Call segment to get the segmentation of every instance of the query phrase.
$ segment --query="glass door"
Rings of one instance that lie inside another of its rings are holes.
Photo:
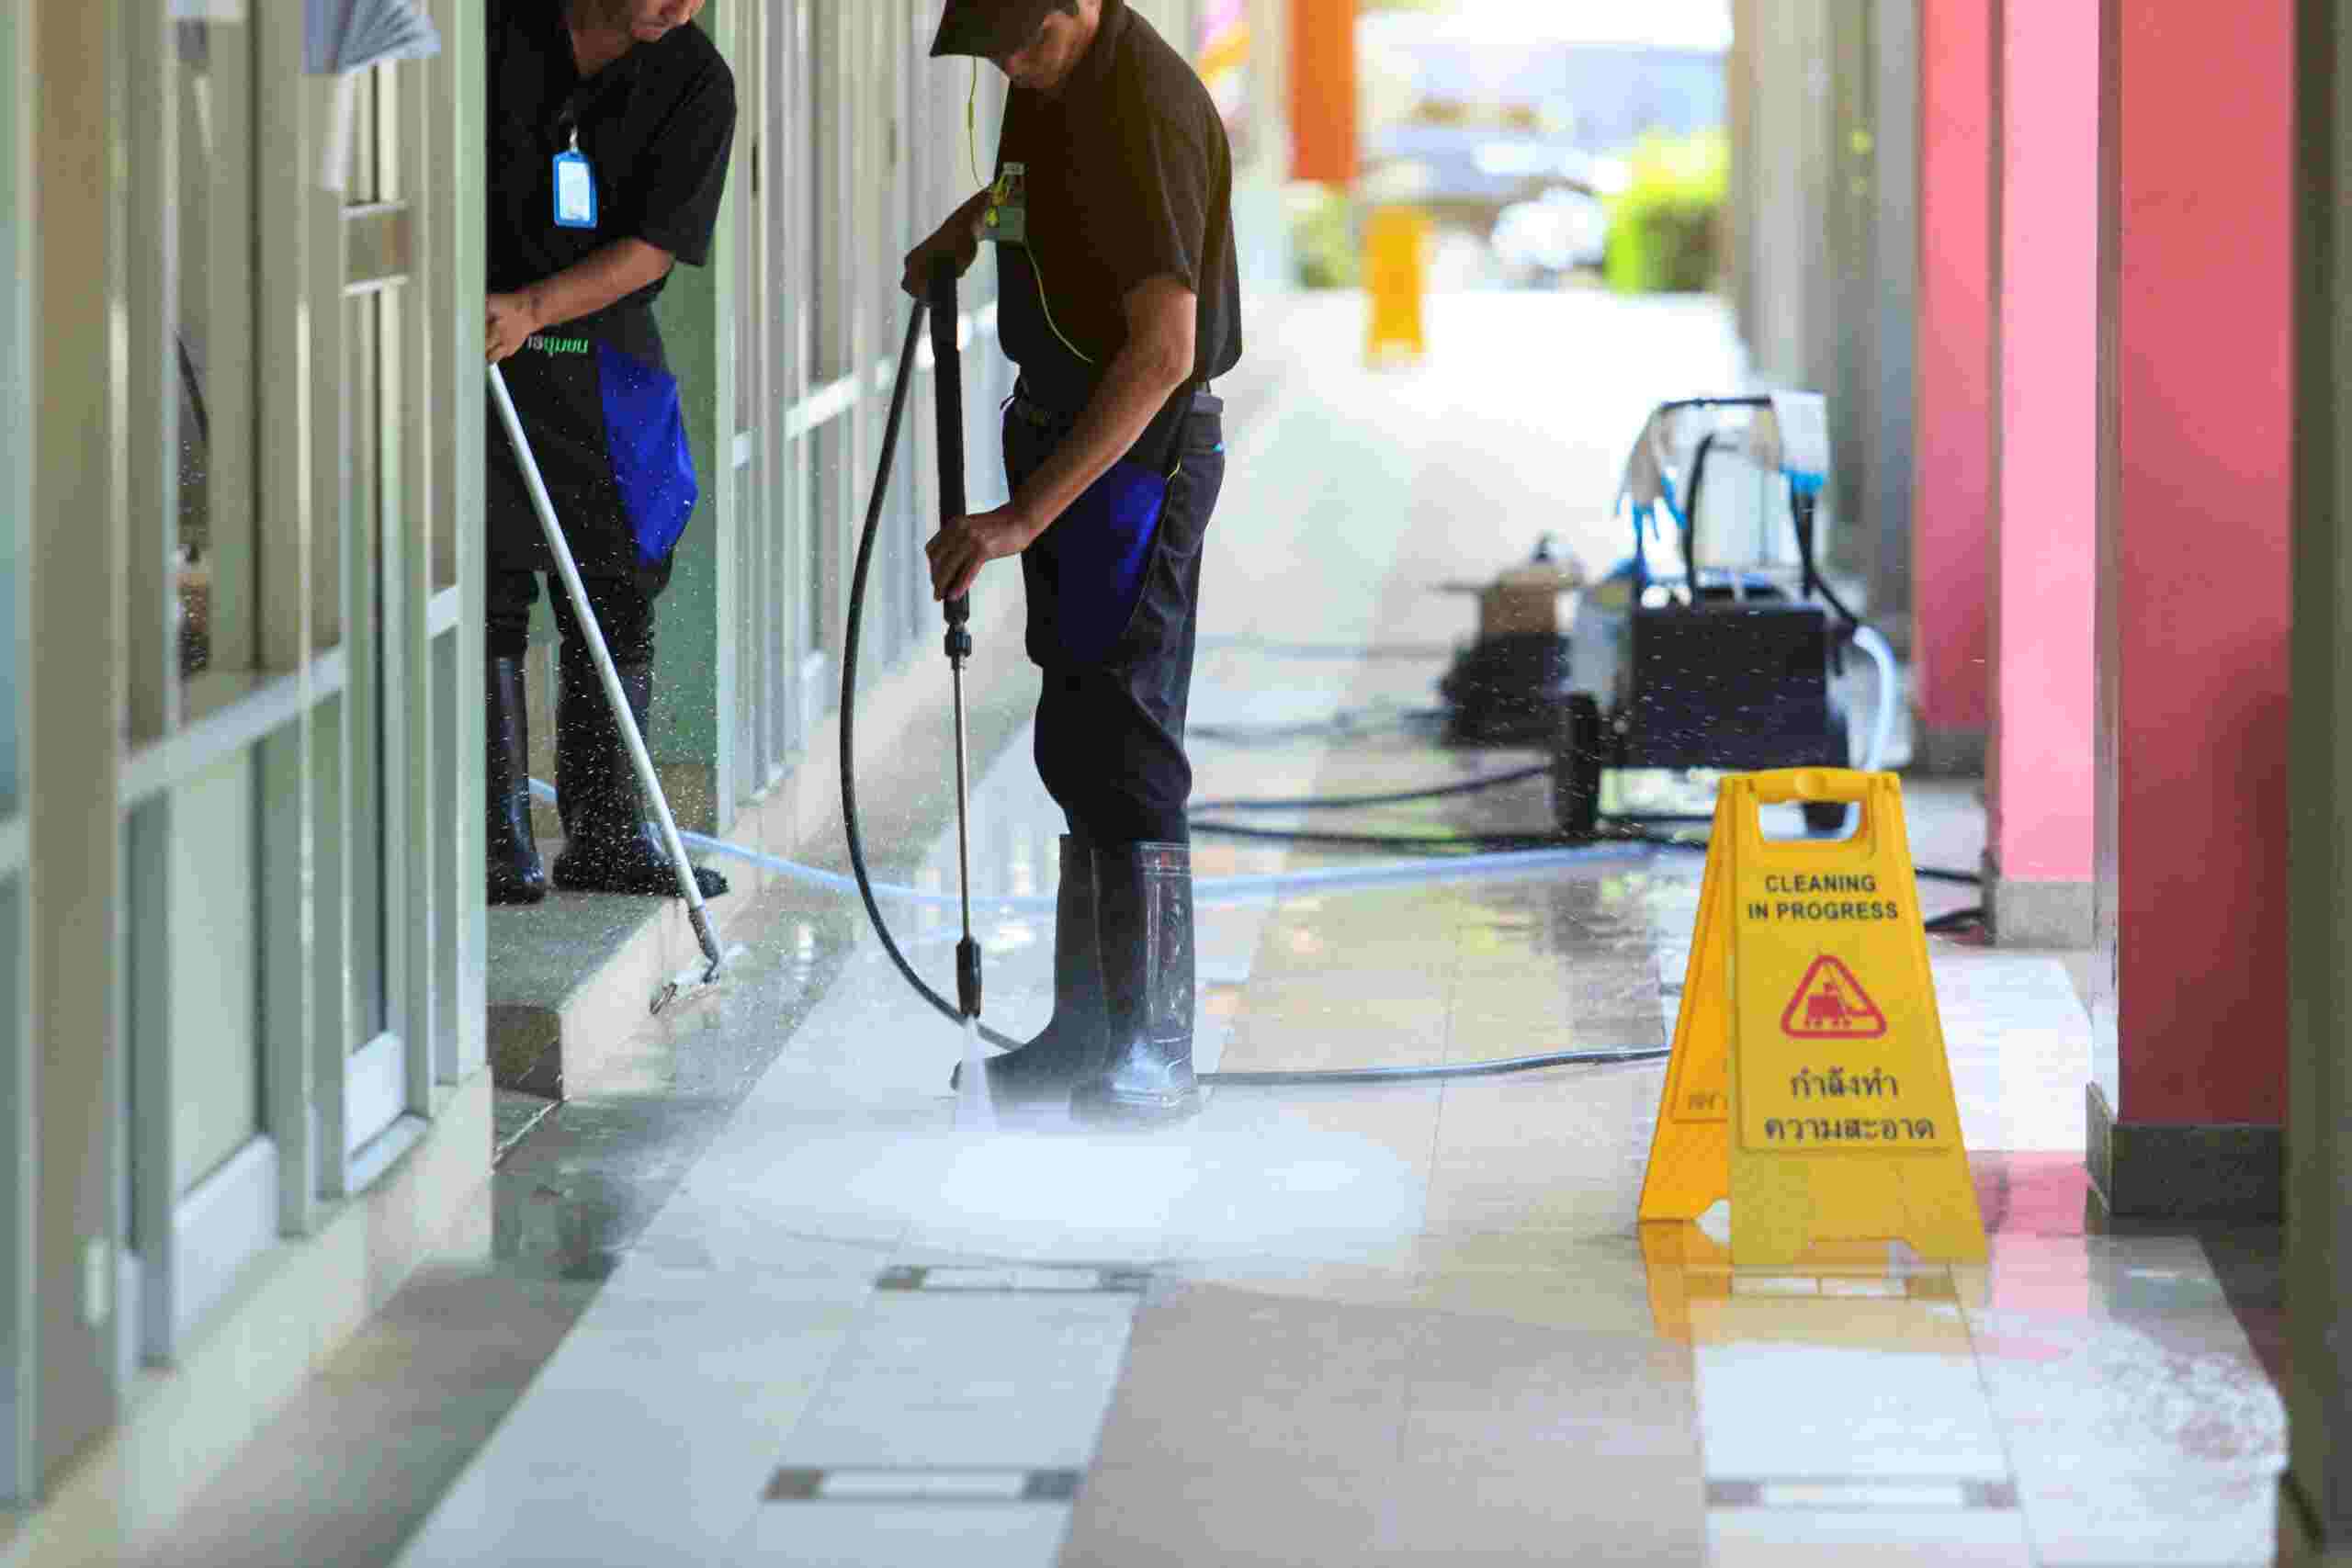
[[[392,908],[407,846],[400,842],[407,774],[399,763],[408,748],[404,670],[397,651],[414,617],[404,579],[407,461],[401,345],[408,326],[407,248],[413,207],[401,185],[402,128],[397,67],[384,65],[361,73],[353,93],[352,157],[340,213],[339,324],[341,333],[343,483],[339,502],[345,545],[342,643],[349,664],[340,711],[321,735],[339,733],[339,784],[320,793],[323,807],[339,812],[337,868],[346,886],[336,1003],[345,1011],[340,1035],[345,1043],[343,1153],[360,1186],[381,1159],[367,1154],[410,1111],[413,1030],[402,1028],[394,1004],[409,946]]]
[[[25,660],[22,635],[30,456],[27,448],[29,337],[26,329],[29,276],[23,117],[13,108],[0,108],[0,1505],[31,1495],[31,1419],[30,1105],[22,912],[26,843],[19,780],[19,682]],[[0,7],[0,107],[24,103],[30,74],[25,53],[26,6]]]

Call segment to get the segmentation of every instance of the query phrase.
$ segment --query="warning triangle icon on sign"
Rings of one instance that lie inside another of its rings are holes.
[[[1814,961],[1781,1018],[1783,1033],[1795,1039],[1871,1039],[1885,1035],[1888,1021],[1849,968],[1837,957],[1824,954]]]

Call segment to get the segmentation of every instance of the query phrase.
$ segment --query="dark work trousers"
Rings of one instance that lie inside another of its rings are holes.
[[[1193,779],[1183,740],[1196,641],[1197,606],[1204,536],[1225,479],[1220,400],[1202,393],[1183,423],[1179,458],[1147,566],[1137,607],[1110,655],[1098,662],[1072,664],[1056,648],[1055,607],[1061,596],[1107,593],[1113,584],[1064,581],[1055,535],[1073,520],[1057,521],[1022,558],[1028,604],[1028,651],[1044,677],[1035,726],[1035,758],[1041,778],[1077,836],[1102,849],[1140,842],[1190,843],[1186,808]],[[1073,418],[1043,411],[1017,394],[1006,413],[1005,446],[1008,478],[1017,491],[1067,435]]]
[[[598,622],[616,666],[648,665],[653,657],[654,601],[667,585],[673,557],[650,569],[640,564],[623,497],[612,475],[594,391],[594,360],[553,356],[527,350],[504,362],[504,377]],[[537,573],[548,574],[554,617],[565,649],[586,669],[586,648],[500,419],[492,408],[487,428],[487,653],[493,658],[520,658],[526,652],[530,613],[538,592]],[[571,384],[585,377],[587,391]]]
[[[624,667],[650,665],[654,652],[654,604],[669,574],[632,568],[616,574],[591,575],[582,568],[582,583],[616,666]],[[529,568],[507,569],[493,559],[487,573],[487,653],[493,658],[523,658],[527,652],[530,615],[538,592],[537,572]],[[559,575],[548,572],[553,615],[567,658],[587,659],[586,643]]]

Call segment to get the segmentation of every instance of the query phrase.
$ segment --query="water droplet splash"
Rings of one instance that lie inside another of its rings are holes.
[[[996,1131],[997,1122],[989,1085],[985,1054],[981,1046],[977,1018],[966,1018],[963,1026],[964,1042],[963,1065],[958,1091],[956,1121],[958,1130],[989,1133]]]

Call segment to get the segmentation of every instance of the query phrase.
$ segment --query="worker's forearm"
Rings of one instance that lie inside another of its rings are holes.
[[[1167,355],[1134,339],[1115,358],[1071,433],[1015,497],[1015,505],[1041,534],[1132,447],[1168,400],[1189,378],[1190,367],[1176,367]]]
[[[542,326],[552,327],[593,314],[657,281],[669,271],[673,259],[669,253],[644,241],[631,238],[615,242],[571,266],[535,284],[527,291],[533,316]]]

